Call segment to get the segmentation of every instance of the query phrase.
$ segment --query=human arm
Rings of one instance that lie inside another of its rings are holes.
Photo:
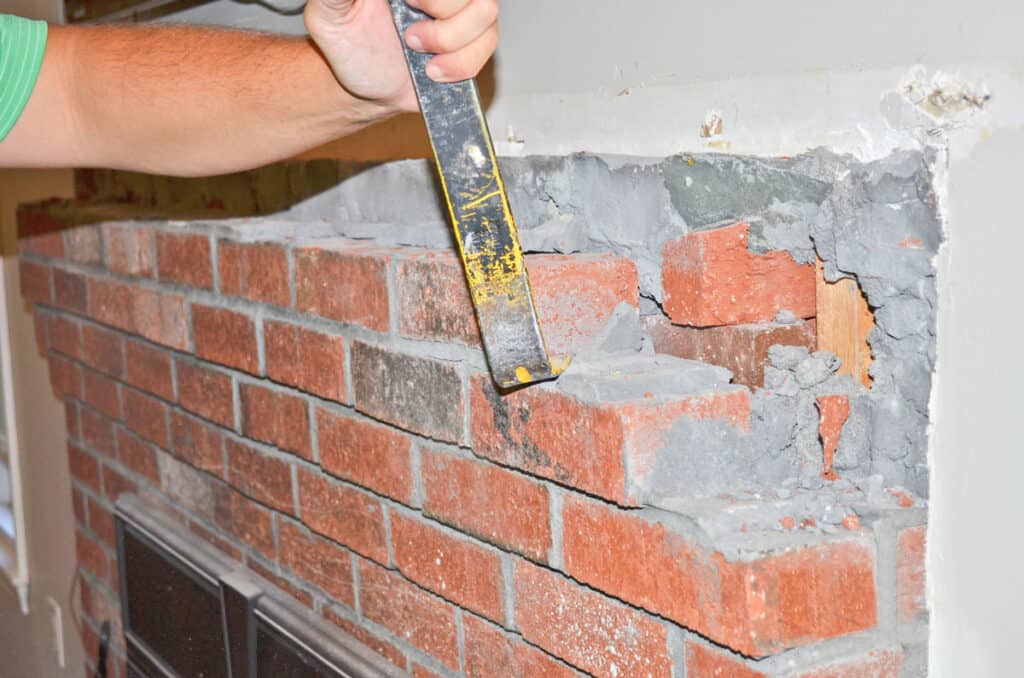
[[[251,168],[290,157],[401,112],[416,110],[416,101],[386,0],[310,0],[305,19],[314,40],[187,26],[51,27],[39,78],[22,115],[0,147],[0,166],[17,167],[95,166],[188,176],[216,174]],[[419,36],[423,51],[442,53],[432,63],[441,63],[449,80],[474,76],[495,48],[497,30],[495,0],[415,0],[438,19],[412,27],[406,37]]]

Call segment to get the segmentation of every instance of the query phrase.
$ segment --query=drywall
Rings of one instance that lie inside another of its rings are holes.
[[[940,257],[939,349],[932,445],[933,497],[927,568],[932,612],[932,675],[938,678],[966,676],[1006,676],[1019,674],[1020,618],[1024,595],[1019,563],[1024,554],[1024,533],[1008,528],[1019,515],[1019,479],[1024,472],[1021,440],[1015,429],[1021,401],[1016,391],[1024,379],[1024,367],[1018,357],[1019,337],[1024,330],[1017,298],[1021,284],[1016,255],[1024,245],[1024,233],[1018,228],[1020,180],[1018,166],[1024,150],[1024,128],[997,131],[962,154],[950,167],[948,203],[949,239]]]

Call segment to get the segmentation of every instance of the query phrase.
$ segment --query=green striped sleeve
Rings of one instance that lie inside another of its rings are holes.
[[[16,123],[27,103],[35,85],[41,67],[47,36],[47,24],[42,21],[33,21],[10,15],[0,14],[0,142],[4,139]]]

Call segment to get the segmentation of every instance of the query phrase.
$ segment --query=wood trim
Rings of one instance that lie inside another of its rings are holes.
[[[867,336],[875,326],[874,315],[856,281],[848,278],[832,283],[825,280],[821,259],[816,263],[816,305],[818,349],[832,352],[843,361],[838,373],[850,375],[870,389],[872,382],[869,371],[873,359]]]

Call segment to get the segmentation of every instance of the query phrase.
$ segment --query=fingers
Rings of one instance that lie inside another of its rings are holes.
[[[427,75],[433,80],[441,82],[455,82],[469,79],[475,77],[493,54],[497,45],[499,32],[496,22],[473,42],[461,49],[434,57],[428,64],[426,68]]]
[[[411,27],[406,33],[406,41],[413,50],[445,55],[465,49],[497,25],[498,13],[498,0],[469,0],[461,10],[448,18],[420,22]],[[449,9],[458,5],[463,0],[417,0],[424,3],[433,2],[438,4],[450,5]]]
[[[407,4],[428,14],[437,19],[447,19],[454,16],[465,8],[473,0],[406,0]]]

